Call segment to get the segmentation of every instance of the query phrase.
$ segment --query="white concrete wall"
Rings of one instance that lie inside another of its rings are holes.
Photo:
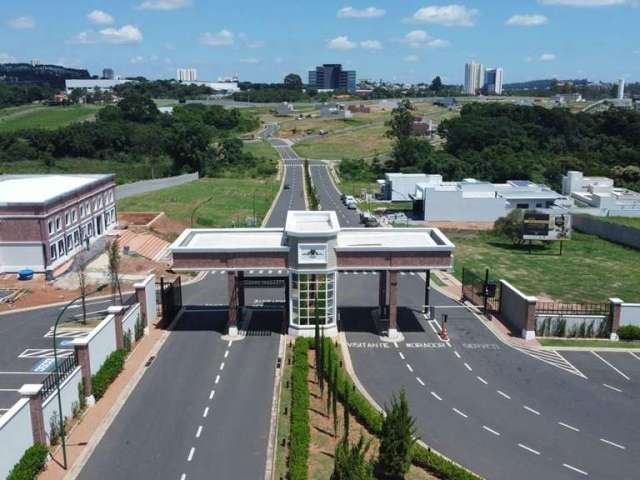
[[[140,304],[136,303],[127,311],[122,321],[123,331],[123,335],[130,331],[132,342],[136,340],[134,335],[136,322],[140,319],[141,312],[140,309]]]
[[[108,356],[116,350],[116,344],[114,315],[109,315],[85,338],[89,345],[90,366],[92,375],[96,374]]]
[[[620,326],[629,325],[633,325],[640,326],[640,303],[633,304],[627,303],[623,303],[621,309]]]
[[[33,437],[29,404],[29,399],[20,399],[6,412],[0,418],[0,478],[6,478],[8,474],[13,467],[19,460],[27,449],[33,444]]]
[[[502,317],[516,333],[519,333],[523,338],[528,339],[535,337],[535,331],[531,330],[529,325],[527,325],[528,321],[529,305],[536,301],[536,297],[532,297],[525,295],[506,281],[500,280],[501,287],[500,292],[500,311]]]
[[[145,300],[147,316],[147,326],[157,321],[156,291],[155,280],[155,275],[149,275],[145,280],[135,285],[135,288],[143,287],[145,291]]]
[[[81,367],[76,367],[64,380],[60,386],[62,406],[62,413],[65,418],[73,416],[73,410],[74,404],[79,404],[79,394],[78,385],[82,382]],[[43,417],[45,430],[48,440],[51,432],[51,417],[55,415],[57,425],[59,421],[58,416],[59,414],[58,397],[55,389],[43,403]]]
[[[42,244],[36,243],[2,243],[0,246],[0,273],[9,272],[16,272],[24,268],[29,268],[37,272],[44,272],[44,257]]]
[[[507,203],[504,199],[497,197],[463,197],[461,191],[455,190],[435,190],[426,188],[423,192],[424,210],[424,221],[461,221],[492,222],[507,214]]]

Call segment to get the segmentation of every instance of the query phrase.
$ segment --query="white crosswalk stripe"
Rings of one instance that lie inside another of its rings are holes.
[[[575,375],[586,379],[589,378],[585,375],[559,353],[554,350],[541,350],[528,347],[516,346],[512,347],[531,357]]]
[[[87,335],[89,333],[86,331],[77,330],[79,331],[58,331],[56,334],[56,338],[79,338]],[[53,328],[44,335],[44,338],[53,338]]]
[[[30,348],[24,350],[17,358],[54,358],[54,350],[48,348],[40,349],[36,349]],[[58,357],[64,358],[72,355],[75,350],[69,349],[57,349],[57,353]]]

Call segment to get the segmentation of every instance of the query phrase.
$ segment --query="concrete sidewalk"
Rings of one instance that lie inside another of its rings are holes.
[[[72,427],[67,439],[67,448],[68,470],[62,469],[62,451],[60,447],[52,452],[53,459],[48,463],[45,471],[38,476],[38,480],[73,479],[77,477],[86,462],[124,403],[135,387],[145,371],[145,364],[150,357],[156,355],[170,332],[151,326],[149,334],[142,338],[131,353],[127,360],[123,371],[108,389],[104,396],[93,406],[88,408],[76,424]]]

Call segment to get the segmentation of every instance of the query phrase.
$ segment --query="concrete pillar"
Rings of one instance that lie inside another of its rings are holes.
[[[238,304],[241,308],[245,306],[245,288],[243,283],[242,282],[244,279],[244,271],[239,271],[237,275],[237,279],[239,280],[238,291]]]
[[[110,315],[114,315],[114,320],[116,343],[116,349],[124,349],[124,340],[122,323],[125,310],[123,306],[112,306],[107,308],[107,313]]]
[[[142,324],[145,330],[145,334],[148,327],[148,309],[145,284],[143,282],[134,284],[135,291],[136,301],[140,306],[140,316]]]
[[[238,310],[238,300],[236,276],[236,271],[227,271],[229,304],[228,313],[228,335],[235,336],[238,334],[237,324]]]
[[[289,324],[289,314],[291,307],[290,286],[291,278],[291,274],[286,278],[285,285],[285,306],[283,312],[283,332],[287,332]]]
[[[617,331],[620,325],[620,319],[623,301],[622,299],[618,298],[609,298],[610,306],[610,326],[611,324],[610,339],[613,340],[619,340],[618,336]]]
[[[387,289],[388,275],[386,270],[384,270],[379,272],[379,298],[380,318],[386,318],[387,312],[386,313],[388,303],[387,298]]]
[[[530,296],[524,298],[526,311],[525,312],[525,327],[522,331],[522,337],[526,340],[531,340],[536,338],[536,318],[537,298]]]
[[[30,415],[31,421],[33,440],[34,443],[47,444],[46,433],[43,412],[41,393],[43,386],[42,384],[25,384],[20,388],[19,393],[22,397],[29,400]]]
[[[425,282],[425,293],[424,304],[423,313],[425,313],[429,312],[430,299],[429,292],[430,294],[431,272],[432,271],[428,270],[426,271]]]
[[[86,397],[87,404],[92,405],[96,402],[92,394],[92,384],[91,377],[92,375],[90,363],[89,342],[84,338],[77,338],[73,340],[73,344],[78,362],[78,363],[81,368],[81,372],[83,383],[84,396]]]
[[[398,336],[397,323],[397,294],[398,276],[398,272],[394,271],[389,271],[389,325],[388,334],[389,338],[393,338]]]

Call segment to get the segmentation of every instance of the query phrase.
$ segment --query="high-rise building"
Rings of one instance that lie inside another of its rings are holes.
[[[179,82],[183,82],[196,81],[197,79],[197,70],[194,68],[178,68],[176,71],[176,78]]]
[[[308,78],[310,87],[318,89],[344,90],[351,93],[356,92],[356,71],[350,70],[342,70],[342,64],[324,64],[309,72]]]
[[[31,64],[33,68],[34,67],[41,66],[42,64],[42,63],[39,59],[35,59],[35,58],[31,60]]]
[[[114,70],[110,68],[105,68],[104,70],[103,68],[102,77],[103,79],[112,80],[114,79]]]
[[[619,79],[618,83],[618,87],[617,98],[621,100],[624,99],[625,81],[624,79]]]
[[[503,68],[499,67],[496,68],[486,69],[484,79],[484,84],[482,89],[485,93],[490,94],[501,95],[503,90],[503,85],[504,73]]]
[[[465,93],[469,95],[476,95],[484,85],[484,81],[485,73],[483,65],[475,62],[465,64]]]

